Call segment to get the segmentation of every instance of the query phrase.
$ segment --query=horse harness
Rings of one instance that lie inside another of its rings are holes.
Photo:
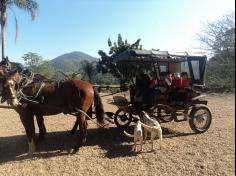
[[[23,89],[31,85],[31,84],[36,82],[35,79],[34,73],[32,72],[28,72],[31,74],[24,74],[22,71],[21,74],[22,77],[19,82],[15,81],[17,86],[16,93],[17,98],[20,102],[20,100],[24,100],[30,102],[38,104],[39,103],[43,103],[45,97],[41,96],[42,91],[45,86],[45,83],[42,81],[36,81],[40,83],[40,86],[36,94],[31,96],[27,95],[24,92],[23,94]],[[40,100],[36,100],[39,98],[40,96]]]

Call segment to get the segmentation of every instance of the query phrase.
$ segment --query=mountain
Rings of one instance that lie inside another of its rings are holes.
[[[51,60],[52,64],[55,69],[64,71],[65,72],[74,72],[78,71],[80,63],[80,61],[85,60],[87,60],[91,62],[94,61],[98,61],[98,59],[87,54],[82,52],[74,51],[76,52],[67,53],[57,57],[55,59]]]

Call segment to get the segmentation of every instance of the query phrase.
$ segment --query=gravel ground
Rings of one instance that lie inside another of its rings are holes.
[[[55,116],[45,117],[45,122],[48,132],[44,141],[38,145],[37,151],[32,159],[27,156],[28,145],[24,130],[17,113],[12,110],[0,109],[0,176],[25,175],[61,175],[123,175],[166,175],[170,176],[183,175],[235,175],[235,94],[210,94],[207,98],[213,117],[212,125],[206,133],[202,134],[194,134],[191,130],[187,122],[174,122],[162,124],[163,132],[163,141],[162,150],[159,149],[159,140],[155,140],[154,144],[155,148],[155,152],[150,152],[150,144],[144,144],[144,148],[143,152],[132,152],[131,149],[133,143],[131,139],[123,135],[123,131],[112,124],[109,129],[99,129],[89,120],[89,125],[87,143],[75,154],[72,155],[67,152],[74,146],[77,139],[77,135],[69,135],[68,132],[72,127],[75,120],[74,116],[66,116],[62,114]],[[103,99],[104,106],[106,111],[115,111],[116,107],[109,103],[111,97],[107,97]]]

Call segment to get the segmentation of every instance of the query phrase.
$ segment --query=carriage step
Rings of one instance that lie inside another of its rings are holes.
[[[179,120],[178,119],[173,121],[178,122],[187,121],[187,119],[183,119]]]
[[[177,117],[173,119],[175,120],[173,121],[178,122],[187,121],[189,119],[185,117],[182,119],[178,119]]]

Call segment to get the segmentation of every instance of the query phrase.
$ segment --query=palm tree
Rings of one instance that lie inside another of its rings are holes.
[[[0,0],[0,7],[1,17],[0,15],[1,23],[1,30],[2,48],[2,60],[6,59],[5,58],[5,39],[6,31],[7,13],[8,9],[11,9],[12,6],[16,6],[21,9],[26,11],[29,12],[32,18],[32,20],[34,20],[36,16],[36,12],[38,11],[38,3],[34,0]],[[17,25],[17,20],[16,22],[16,27]]]

